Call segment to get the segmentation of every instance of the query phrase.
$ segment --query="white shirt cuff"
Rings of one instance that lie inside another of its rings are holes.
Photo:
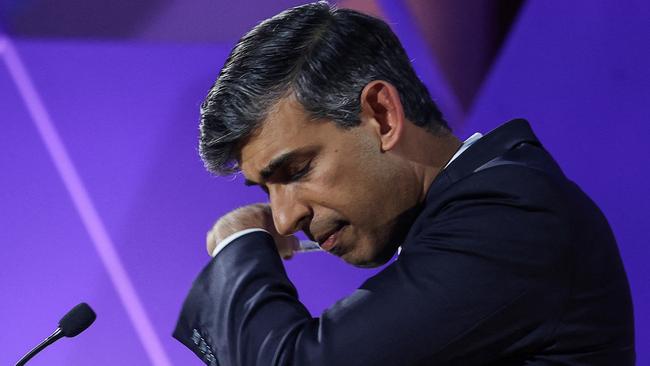
[[[233,241],[246,234],[259,231],[269,233],[265,230],[260,228],[250,228],[252,229],[247,229],[239,231],[230,235],[223,240],[216,246],[211,255],[214,257],[229,244]]]

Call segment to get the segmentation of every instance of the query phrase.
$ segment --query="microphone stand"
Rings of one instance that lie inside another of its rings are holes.
[[[54,331],[54,332],[38,345],[24,356],[17,362],[15,366],[22,366],[26,364],[26,362],[36,355],[38,353],[48,346],[64,336],[60,327]]]

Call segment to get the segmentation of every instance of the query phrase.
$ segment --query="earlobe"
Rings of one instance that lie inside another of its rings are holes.
[[[393,85],[386,81],[380,80],[375,80],[366,85],[363,90],[361,96],[361,108],[362,120],[367,120],[372,126],[376,132],[381,144],[382,151],[388,151],[394,148],[401,138],[405,120],[403,109],[398,91]]]

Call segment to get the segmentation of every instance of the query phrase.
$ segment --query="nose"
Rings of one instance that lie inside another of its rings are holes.
[[[308,221],[311,214],[309,206],[302,201],[297,193],[295,188],[290,185],[279,185],[275,187],[269,187],[270,204],[273,216],[275,227],[278,233],[282,235],[290,235],[299,230],[304,223]]]

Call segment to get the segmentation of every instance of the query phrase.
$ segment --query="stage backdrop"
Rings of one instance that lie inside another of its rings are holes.
[[[204,171],[196,150],[198,108],[234,41],[218,44],[154,44],[115,42],[45,41],[1,37],[0,42],[0,280],[1,307],[0,364],[11,364],[53,330],[60,316],[81,300],[90,303],[98,313],[96,324],[76,339],[65,339],[36,358],[32,364],[99,365],[198,365],[200,361],[170,336],[183,299],[193,279],[208,260],[204,247],[205,232],[218,216],[237,206],[266,198],[254,188],[244,188],[241,178],[213,178]],[[476,131],[486,132],[513,117],[528,118],[539,137],[565,170],[603,209],[617,236],[632,288],[636,313],[638,365],[650,365],[650,281],[648,237],[650,198],[646,187],[648,179],[650,123],[650,9],[646,2],[555,1],[527,2],[467,119],[462,119],[430,56],[423,53],[416,31],[405,26],[409,19],[397,2],[380,1],[410,53],[419,55],[414,64],[444,108],[452,110],[457,133],[464,138]],[[375,271],[352,269],[333,257],[312,252],[287,262],[287,269],[306,305],[315,316],[338,299],[345,296]]]

